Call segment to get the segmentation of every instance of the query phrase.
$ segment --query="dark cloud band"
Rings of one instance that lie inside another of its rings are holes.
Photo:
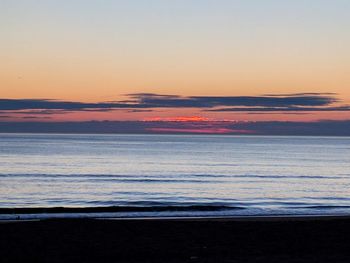
[[[334,94],[314,93],[289,94],[281,95],[251,96],[189,96],[167,95],[147,93],[140,93],[136,94],[129,94],[127,100],[96,103],[90,103],[54,100],[48,99],[0,99],[0,110],[10,110],[14,111],[25,110],[41,110],[84,111],[104,111],[120,109],[132,109],[136,110],[160,108],[191,108],[206,109],[216,111],[278,111],[282,110],[291,111],[312,111],[327,111],[327,108],[320,108],[329,106],[334,103],[339,101]],[[329,111],[343,110],[348,110],[350,107],[331,107]],[[246,108],[231,108],[233,107],[248,107]],[[221,108],[223,107],[232,107],[230,108]]]
[[[0,132],[10,133],[13,132],[26,132],[35,133],[39,132],[52,133],[134,133],[138,134],[151,133],[203,133],[207,133],[244,134],[267,135],[303,135],[326,136],[350,136],[350,120],[340,121],[295,122],[272,121],[266,122],[235,122],[221,121],[213,122],[209,121],[190,123],[186,122],[148,121],[101,121],[79,122],[39,122],[34,120],[27,122],[12,122],[0,121]]]

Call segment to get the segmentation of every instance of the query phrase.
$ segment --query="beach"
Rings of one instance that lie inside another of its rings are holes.
[[[0,143],[0,262],[129,262],[134,263],[153,262],[157,263],[210,262],[300,262],[331,262],[350,262],[350,159],[350,142],[348,138],[326,137],[233,136],[147,135],[29,134],[4,134]]]
[[[191,218],[149,218],[127,219],[66,219],[24,220],[0,221],[0,240],[1,262],[141,262],[316,262],[350,262],[350,216],[319,216],[275,217]]]

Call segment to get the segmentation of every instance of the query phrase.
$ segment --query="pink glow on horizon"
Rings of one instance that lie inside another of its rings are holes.
[[[201,128],[196,129],[190,128],[191,129],[183,128],[149,128],[146,130],[154,132],[161,132],[168,133],[166,132],[183,133],[193,133],[212,134],[225,134],[238,133],[242,134],[242,133],[246,134],[250,134],[254,133],[253,131],[245,130],[239,130],[224,128],[207,128],[199,129]]]
[[[210,121],[210,119],[208,118],[203,117],[199,116],[180,116],[178,117],[156,117],[146,118],[142,120],[145,121],[157,121],[174,122],[203,122]]]

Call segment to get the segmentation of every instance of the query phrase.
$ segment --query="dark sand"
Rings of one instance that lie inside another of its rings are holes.
[[[108,220],[86,219],[68,219],[33,221],[0,222],[0,262],[140,262],[268,262],[326,262],[330,263],[339,262],[350,263],[350,218],[346,217],[310,218],[269,218],[231,219],[143,220]]]

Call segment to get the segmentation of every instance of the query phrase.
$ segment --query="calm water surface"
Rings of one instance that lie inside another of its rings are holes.
[[[169,211],[159,215],[240,215],[281,214],[329,214],[350,213],[350,138],[324,137],[290,137],[171,135],[68,135],[46,134],[0,134],[0,207],[41,207],[142,206],[148,207],[167,206]],[[196,211],[193,205],[207,207],[208,211]],[[189,207],[186,211],[176,211],[175,207]]]

